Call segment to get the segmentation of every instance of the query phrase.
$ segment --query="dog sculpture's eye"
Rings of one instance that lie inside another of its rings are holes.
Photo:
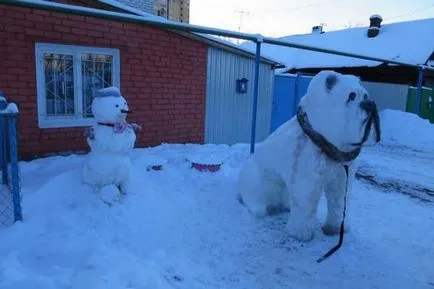
[[[117,103],[116,105],[117,109],[119,106]]]
[[[364,94],[363,99],[366,100],[368,99],[368,95],[366,94]]]
[[[352,92],[351,92],[348,97],[348,101],[354,101],[356,97],[356,93]]]

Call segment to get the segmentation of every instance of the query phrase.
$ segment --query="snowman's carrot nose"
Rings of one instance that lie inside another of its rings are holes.
[[[121,112],[124,113],[132,113],[132,111],[131,110],[127,110],[121,109]]]

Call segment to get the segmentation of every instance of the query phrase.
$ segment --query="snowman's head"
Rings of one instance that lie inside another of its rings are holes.
[[[114,123],[125,123],[127,115],[130,112],[126,100],[122,97],[118,88],[114,87],[109,87],[98,90],[93,100],[92,105],[92,112],[97,122]]]

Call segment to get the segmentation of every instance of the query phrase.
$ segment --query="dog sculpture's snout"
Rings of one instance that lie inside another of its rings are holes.
[[[361,108],[367,112],[369,114],[371,114],[375,109],[376,105],[374,101],[369,100],[365,100],[360,103]]]
[[[373,126],[375,131],[375,138],[376,142],[380,142],[381,138],[380,119],[378,113],[377,107],[375,102],[370,100],[365,100],[360,103],[360,106],[367,114],[368,115],[363,124],[365,124],[365,131],[361,141],[357,143],[353,144],[359,146],[364,144],[368,138],[371,131],[371,126]]]
[[[370,130],[370,126],[373,125],[375,130],[376,140],[376,142],[380,142],[381,138],[380,119],[378,113],[377,107],[375,102],[370,100],[363,100],[360,105],[363,110],[368,114],[367,122],[367,128],[369,128],[369,130],[365,131],[365,137],[364,137],[362,142],[364,142],[365,141]]]

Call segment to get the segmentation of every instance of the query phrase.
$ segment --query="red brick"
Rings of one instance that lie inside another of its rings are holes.
[[[63,26],[59,25],[55,25],[53,28],[54,31],[56,31],[64,33],[71,33],[71,27]]]
[[[85,33],[82,28],[78,28],[75,27],[71,28],[71,33],[81,35],[79,34],[83,34],[83,32]]]
[[[35,9],[32,9],[32,13],[38,15],[49,16],[52,14],[48,11],[39,10]]]
[[[95,43],[96,44],[101,45],[99,44],[106,45],[110,45],[110,41],[109,39],[101,38],[96,38],[94,39]]]
[[[85,20],[85,16],[73,15],[67,15],[66,18],[75,22],[84,22]]]
[[[93,37],[103,37],[104,34],[102,32],[91,30],[87,30],[87,35]]]
[[[72,20],[64,19],[63,21],[62,19],[62,24],[63,26],[76,27],[78,23],[77,22]]]
[[[5,30],[10,32],[23,33],[25,32],[25,27],[21,26],[8,25],[10,26],[6,26]]]
[[[79,36],[72,34],[65,33],[63,34],[62,35],[62,39],[67,41],[71,44],[75,43],[74,42],[79,40],[80,39]]]
[[[17,74],[15,75],[21,74],[25,74],[26,72],[26,68],[22,67],[16,67],[12,68],[9,68],[7,72],[7,74],[12,75]]]
[[[17,75],[15,74],[10,74],[8,70],[9,69],[7,69],[5,74],[0,75],[0,83],[11,81],[17,81],[18,79]]]
[[[84,36],[79,36],[79,40],[82,42],[91,44],[95,43],[95,38],[94,38],[90,36],[86,36],[82,35]]]
[[[26,14],[26,20],[38,22],[43,22],[45,18],[42,15],[33,13],[28,13],[30,14]]]
[[[18,11],[14,11],[8,7],[9,8],[4,8],[2,9],[7,9],[5,14],[9,17],[17,19],[24,19],[26,14],[24,13],[26,12]]]
[[[103,32],[107,32],[110,31],[110,27],[103,25],[97,25],[93,26],[93,30],[94,29],[97,31]]]
[[[31,28],[27,28],[25,31],[26,35],[39,36],[43,36],[43,31],[37,29]]]
[[[58,39],[62,38],[62,33],[53,31],[45,31],[44,34],[45,37],[53,38]]]
[[[110,29],[111,30],[104,35],[108,36],[106,35],[111,34],[124,35],[125,33],[125,29],[119,28],[118,28],[111,26]]]

